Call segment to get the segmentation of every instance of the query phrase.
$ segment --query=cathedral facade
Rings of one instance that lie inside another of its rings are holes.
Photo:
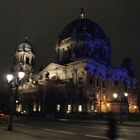
[[[91,20],[85,17],[83,10],[80,14],[80,18],[73,21],[67,25],[59,36],[55,48],[57,59],[55,63],[51,63],[43,69],[37,74],[34,73],[34,63],[35,55],[32,49],[32,45],[27,40],[19,45],[18,49],[15,53],[14,71],[24,71],[26,75],[25,79],[19,87],[19,102],[17,105],[17,111],[23,113],[37,112],[49,114],[54,113],[63,113],[86,112],[90,113],[95,112],[107,112],[111,111],[118,112],[138,112],[137,100],[136,85],[137,82],[134,71],[134,65],[129,57],[124,58],[120,67],[114,67],[111,62],[112,48],[109,40],[100,26]]]

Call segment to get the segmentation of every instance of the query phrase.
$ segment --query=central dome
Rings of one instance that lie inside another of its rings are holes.
[[[65,39],[74,35],[78,36],[79,35],[84,31],[85,31],[92,35],[93,37],[93,39],[97,39],[99,38],[104,40],[107,41],[107,39],[104,32],[96,23],[89,19],[85,18],[82,18],[78,19],[72,22],[66,26],[65,27],[63,31],[62,32],[59,37],[59,41],[61,41]]]
[[[59,36],[58,41],[56,45],[56,49],[58,61],[60,64],[64,64],[85,58],[89,59],[87,58],[93,59],[101,63],[107,65],[105,64],[110,65],[111,63],[111,47],[109,39],[106,36],[104,32],[100,26],[91,20],[87,18],[85,18],[85,16],[83,12],[81,12],[80,17],[80,18],[73,21],[67,25],[66,25],[64,29]]]

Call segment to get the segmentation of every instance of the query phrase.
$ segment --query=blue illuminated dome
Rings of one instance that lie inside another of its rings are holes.
[[[88,32],[91,36],[92,34],[93,39],[102,39],[106,41],[107,41],[107,39],[104,32],[96,23],[89,19],[85,18],[82,18],[78,19],[72,22],[66,26],[65,27],[63,31],[62,32],[59,37],[59,41],[61,41],[65,39],[74,35],[78,36],[84,31]]]
[[[93,21],[87,18],[85,18],[84,12],[81,11],[80,18],[73,21],[67,25],[65,27],[62,32],[59,36],[58,41],[56,46],[58,62],[62,64],[75,61],[76,60],[86,58],[94,59],[100,63],[107,65],[110,65],[111,63],[111,47],[109,39],[106,36],[104,32],[100,26]],[[63,49],[64,47],[65,45],[65,49]],[[62,48],[61,46],[62,44]]]

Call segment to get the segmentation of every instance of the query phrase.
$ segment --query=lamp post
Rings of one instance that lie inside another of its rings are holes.
[[[116,100],[118,98],[118,94],[117,93],[113,93],[113,98],[114,98],[114,100]],[[116,106],[115,103],[113,104],[113,108],[115,110],[116,107],[115,107]],[[115,101],[114,102],[115,102]]]
[[[120,116],[119,114],[120,118],[120,124],[123,124],[122,115],[122,93],[120,96],[120,114],[119,112]],[[113,97],[115,100],[118,98],[118,94],[116,93],[115,94],[114,92]]]
[[[122,114],[123,110],[122,105],[122,99],[124,97],[128,98],[126,97],[128,97],[128,93],[126,91],[123,96],[122,98],[122,94],[120,96],[120,124],[123,124]],[[117,93],[113,93],[113,98],[116,99],[118,98],[118,94]]]
[[[124,107],[123,109],[124,102],[123,101],[124,97],[127,98],[128,97],[128,93],[126,91],[124,94],[123,92],[123,96],[121,93],[120,102],[120,122],[121,126],[123,123],[123,119]],[[128,102],[128,101],[127,100],[127,102]]]
[[[16,76],[12,74],[8,74],[7,76],[7,80],[10,88],[10,97],[9,102],[10,108],[10,112],[9,116],[10,114],[9,120],[8,131],[12,131],[13,129],[13,117],[14,103],[15,100],[14,99],[16,92],[17,86],[19,86],[20,82],[20,81],[25,75],[25,73],[23,72],[18,72],[18,76],[16,78]]]

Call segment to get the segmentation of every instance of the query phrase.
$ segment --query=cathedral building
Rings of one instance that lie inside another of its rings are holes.
[[[15,53],[15,60],[14,67],[15,71],[25,71],[26,75],[25,80],[19,87],[19,92],[20,96],[19,98],[20,102],[17,106],[17,111],[23,113],[27,112],[54,113],[65,113],[86,112],[90,113],[95,112],[107,112],[111,111],[118,112],[126,112],[124,113],[133,112],[131,113],[138,112],[137,100],[136,85],[137,82],[134,71],[134,65],[129,57],[124,58],[124,59],[119,67],[114,67],[111,62],[112,49],[109,38],[108,38],[103,30],[100,26],[90,19],[86,18],[83,10],[82,10],[79,18],[66,25],[62,32],[59,36],[55,48],[57,59],[55,63],[51,63],[43,69],[37,74],[34,73],[34,63],[35,55],[32,49],[32,45],[27,39],[19,45],[18,49]]]

